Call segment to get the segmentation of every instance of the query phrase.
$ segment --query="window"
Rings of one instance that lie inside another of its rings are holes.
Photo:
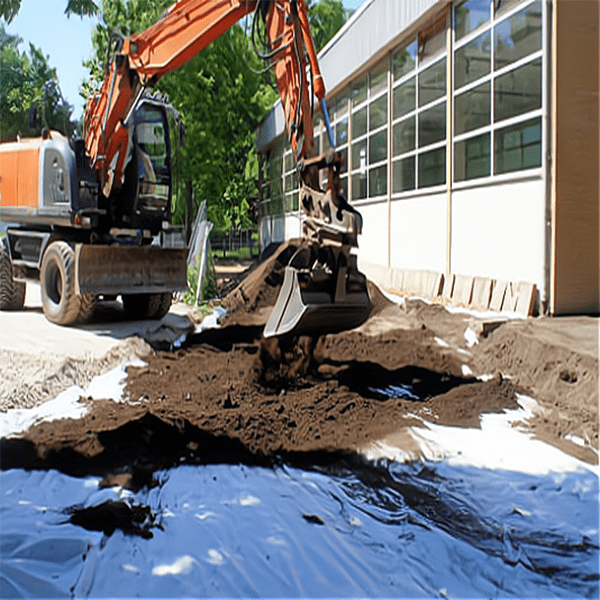
[[[369,131],[379,128],[387,123],[387,92],[372,102],[369,107]]]
[[[387,195],[388,124],[388,81],[390,70],[390,58],[388,57],[381,61],[363,77],[354,82],[352,86],[352,102],[350,164],[352,180],[352,200]]]
[[[541,165],[542,60],[542,6],[540,0],[499,0],[489,3],[478,0],[467,0],[456,5],[454,11],[454,133],[454,181],[463,181],[537,167]],[[512,119],[509,126],[503,125],[507,119]],[[521,116],[523,123],[514,123]]]
[[[363,135],[367,132],[367,107],[365,107],[356,112],[352,116],[352,135],[354,139]]]
[[[494,173],[503,173],[541,166],[541,118],[536,118],[498,130],[495,134],[495,140]]]
[[[489,21],[491,4],[490,0],[468,0],[456,5],[454,17],[455,21],[455,36],[457,41],[476,29],[483,24]]]
[[[486,133],[454,144],[454,177],[455,181],[462,181],[490,175],[490,134]]]
[[[454,122],[455,136],[484,126],[490,124],[490,82],[488,81],[455,97],[455,109]]]
[[[446,46],[446,17],[444,15],[431,26],[420,32],[418,38],[419,47],[418,54],[419,65],[423,66],[436,58],[445,52]]]
[[[418,159],[419,179],[419,187],[424,188],[445,183],[446,169],[446,148],[444,146],[434,150],[420,154]]]
[[[369,196],[374,197],[387,194],[387,165],[381,165],[370,170],[369,175]]]
[[[403,116],[414,110],[415,110],[415,94],[416,86],[415,77],[412,77],[396,87],[393,93],[393,118],[395,119]]]
[[[416,66],[417,52],[417,43],[415,40],[412,44],[400,48],[393,54],[392,61],[393,76],[395,81],[414,70]]]
[[[363,102],[367,99],[367,80],[365,75],[352,84],[352,102],[353,106],[357,106]]]
[[[415,149],[415,136],[416,132],[415,119],[414,115],[394,124],[393,132],[393,152],[394,156],[406,153]]]
[[[369,137],[369,164],[371,164],[383,161],[387,159],[387,128],[374,134]]]
[[[426,69],[419,74],[419,108],[441,97],[446,95],[446,59],[438,62],[432,66]]]
[[[473,40],[473,41],[462,46],[455,52],[454,70],[454,88],[456,89],[476,80],[490,72],[491,66],[491,34],[488,30]]]
[[[394,161],[392,170],[393,184],[393,192],[396,193],[414,189],[415,187],[415,156],[410,156],[400,160]]]
[[[418,133],[418,144],[420,148],[446,139],[446,103],[442,102],[429,109],[423,111],[419,113]]]
[[[495,69],[499,69],[536,51],[541,49],[542,18],[540,1],[539,0],[499,23],[494,29]]]
[[[353,142],[352,147],[352,170],[359,169],[362,171],[366,170],[367,144],[367,140],[365,137],[364,139],[356,142]]]
[[[537,59],[518,68],[510,71],[496,78],[494,82],[494,120],[498,121],[526,113],[541,108],[541,82],[542,70],[541,59]]]
[[[265,166],[264,176],[265,180],[262,190],[263,200],[261,207],[261,211],[264,216],[271,216],[281,214],[284,208],[284,188],[283,173],[284,165],[283,144],[279,143],[269,151]]]

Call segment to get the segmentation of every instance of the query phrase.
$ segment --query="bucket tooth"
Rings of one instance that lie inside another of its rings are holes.
[[[366,288],[346,293],[344,301],[335,302],[327,291],[303,291],[298,280],[298,271],[294,268],[289,266],[285,268],[284,279],[277,301],[271,312],[263,333],[264,338],[330,333],[351,329],[360,325],[366,320],[371,310],[371,305]]]

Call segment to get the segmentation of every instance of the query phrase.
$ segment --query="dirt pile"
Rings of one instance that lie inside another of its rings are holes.
[[[448,312],[444,307],[408,299],[399,305],[389,301],[374,284],[368,284],[374,308],[368,321],[357,329],[315,339],[304,337],[276,347],[263,344],[262,330],[281,285],[284,264],[295,247],[292,243],[280,247],[255,267],[221,303],[229,311],[220,329],[205,331],[190,338],[184,347],[174,352],[158,352],[148,356],[146,367],[129,367],[126,392],[131,402],[89,402],[89,412],[83,419],[40,424],[23,435],[43,456],[76,456],[85,459],[123,452],[109,434],[137,424],[146,437],[156,439],[180,432],[181,439],[174,444],[174,451],[201,454],[214,446],[214,439],[226,440],[225,447],[236,447],[262,457],[318,451],[350,452],[425,421],[456,426],[478,427],[480,414],[517,408],[517,391],[530,392],[543,408],[533,421],[536,434],[589,462],[597,462],[598,431],[597,394],[598,374],[591,356],[555,355],[546,341],[526,343],[528,321],[501,324],[479,343],[467,342],[466,330],[473,327],[473,316]],[[567,432],[589,441],[585,449],[566,439]],[[160,452],[153,452],[147,463],[160,464]],[[481,374],[491,375],[485,381],[474,379]]]

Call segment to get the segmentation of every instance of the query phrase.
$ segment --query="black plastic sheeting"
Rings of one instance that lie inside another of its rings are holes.
[[[366,464],[358,460],[341,458],[316,466],[183,465],[155,473],[159,485],[133,493],[116,487],[100,489],[98,477],[76,478],[54,471],[11,469],[0,473],[0,507],[1,541],[0,592],[2,597],[215,597],[318,597],[430,597],[434,596],[599,597],[598,477],[590,471],[539,476],[434,463],[397,464],[393,463]]]

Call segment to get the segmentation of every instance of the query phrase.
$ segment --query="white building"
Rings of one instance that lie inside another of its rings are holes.
[[[349,201],[363,214],[364,224],[358,252],[360,270],[384,288],[459,303],[527,313],[567,314],[600,312],[599,271],[599,47],[599,2],[595,0],[367,0],[319,55],[338,150],[347,158],[342,181]],[[284,129],[283,111],[277,102],[257,132],[257,146],[266,163],[261,230],[262,245],[299,236],[302,216],[298,208],[297,176]],[[321,152],[328,143],[321,117],[315,115],[316,136]]]

